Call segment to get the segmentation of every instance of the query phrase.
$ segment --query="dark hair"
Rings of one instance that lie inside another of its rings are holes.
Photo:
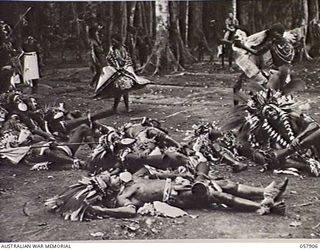
[[[282,34],[286,31],[285,30],[284,26],[280,23],[277,23],[273,25],[272,26],[270,29],[271,34],[272,33],[276,32],[280,34]]]

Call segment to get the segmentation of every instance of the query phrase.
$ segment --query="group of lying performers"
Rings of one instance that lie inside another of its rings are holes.
[[[245,167],[237,159],[231,151],[234,138],[231,133],[222,133],[218,131],[211,125],[201,125],[195,128],[194,135],[185,143],[181,144],[168,135],[156,120],[145,118],[138,122],[125,124],[122,128],[117,129],[98,123],[97,120],[112,115],[112,111],[102,111],[82,118],[77,110],[72,112],[66,110],[63,104],[57,106],[42,108],[35,99],[14,91],[1,94],[1,118],[1,138],[0,155],[2,164],[10,164],[32,165],[31,170],[39,170],[56,169],[64,167],[82,168],[88,170],[91,176],[80,181],[65,192],[47,201],[46,205],[61,214],[67,219],[80,220],[94,216],[111,216],[120,217],[133,216],[142,205],[147,202],[160,201],[182,208],[194,207],[195,203],[200,207],[208,206],[214,202],[224,204],[244,211],[255,211],[261,214],[267,214],[271,212],[283,213],[284,205],[280,198],[287,185],[287,179],[282,184],[273,182],[265,188],[251,187],[225,180],[216,179],[209,175],[210,164],[223,160],[237,168]],[[75,158],[76,151],[83,142],[94,143],[96,136],[100,136],[97,144],[87,160],[81,161]],[[263,202],[256,202],[259,198]]]
[[[160,125],[156,120],[144,118],[139,122],[129,123],[118,129],[108,127],[108,132],[99,138],[99,143],[90,156],[87,163],[87,169],[94,176],[86,178],[71,186],[64,192],[46,201],[47,206],[67,219],[80,221],[86,218],[105,217],[130,217],[136,215],[139,208],[144,206],[144,204],[159,201],[181,208],[200,208],[209,207],[212,203],[224,204],[232,208],[247,211],[254,211],[260,214],[279,213],[284,213],[284,203],[280,199],[287,186],[288,180],[278,183],[273,182],[265,188],[261,188],[244,185],[221,179],[216,179],[209,174],[210,166],[220,159],[229,162],[236,162],[232,153],[226,149],[229,136],[214,130],[212,126],[201,125],[195,129],[194,136],[182,144],[174,140]]]
[[[61,102],[58,106],[46,107],[42,107],[35,98],[21,93],[17,91],[10,91],[0,95],[0,162],[11,164],[18,164],[22,162],[33,166],[33,169],[48,169],[50,165],[71,164],[76,167],[81,166],[81,161],[75,158],[74,155],[83,141],[88,141],[92,142],[94,137],[99,135],[104,129],[104,126],[98,123],[97,120],[110,116],[114,113],[109,110],[104,110],[82,117],[80,111],[68,111]]]
[[[244,171],[252,163],[263,166],[265,170],[289,168],[299,170],[305,170],[315,176],[320,176],[320,168],[318,150],[319,125],[307,115],[297,111],[294,100],[290,92],[298,83],[289,77],[288,68],[279,63],[279,58],[291,60],[291,49],[278,34],[282,32],[277,25],[263,35],[264,48],[258,52],[250,51],[258,56],[260,52],[267,51],[271,53],[269,58],[275,62],[267,74],[259,68],[253,74],[252,67],[244,71],[247,75],[241,79],[241,85],[248,84],[249,93],[237,93],[237,101],[241,102],[230,111],[230,118],[220,129],[213,123],[202,124],[194,126],[192,135],[181,143],[171,137],[158,121],[148,118],[133,120],[119,128],[103,125],[97,121],[114,114],[122,96],[129,112],[127,91],[144,86],[149,82],[134,73],[130,57],[117,38],[113,37],[113,44],[107,57],[107,66],[103,68],[96,84],[96,97],[116,97],[113,109],[100,111],[83,117],[79,111],[67,111],[64,105],[42,108],[33,98],[14,91],[3,93],[0,98],[0,133],[1,139],[0,152],[1,160],[17,164],[22,163],[32,165],[32,170],[40,170],[64,166],[84,169],[88,171],[88,176],[79,181],[60,194],[46,201],[46,206],[64,217],[74,221],[104,217],[132,217],[147,203],[162,202],[180,208],[208,207],[214,204],[219,204],[242,211],[253,211],[262,215],[272,213],[284,213],[285,205],[281,198],[288,184],[288,178],[280,183],[273,182],[264,188],[248,186],[212,176],[210,170],[220,163],[231,166],[234,172]],[[86,143],[95,146],[86,160],[79,160],[75,156],[79,146]],[[245,41],[239,38],[234,42],[240,55],[247,57],[250,50]],[[242,49],[246,54],[241,54]]]

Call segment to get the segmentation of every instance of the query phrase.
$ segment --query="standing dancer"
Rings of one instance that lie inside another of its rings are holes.
[[[129,91],[136,89],[140,89],[150,83],[150,81],[141,77],[137,76],[134,71],[132,64],[132,60],[127,50],[121,41],[121,37],[118,35],[114,35],[112,39],[112,45],[106,58],[107,62],[107,66],[103,68],[95,92],[95,97],[110,98],[114,98],[114,103],[113,110],[115,114],[117,112],[117,108],[119,104],[122,96],[128,113],[130,112],[129,103]]]

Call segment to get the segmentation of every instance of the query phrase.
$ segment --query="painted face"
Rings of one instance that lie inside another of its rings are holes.
[[[116,189],[121,185],[121,181],[119,177],[120,176],[114,176],[116,175],[110,177],[110,188],[115,189]]]
[[[100,173],[100,175],[99,175],[104,182],[108,183],[110,179],[110,173],[107,171],[103,171],[105,172]]]
[[[38,108],[38,104],[36,99],[34,98],[30,98],[31,104],[33,110],[37,110]]]
[[[269,105],[267,105],[263,108],[262,112],[263,116],[267,119],[273,121],[275,121],[279,119],[279,113],[277,109],[273,106]]]
[[[100,172],[99,176],[102,181],[105,182],[108,195],[109,194],[113,194],[115,190],[116,191],[120,190],[121,185],[121,181],[119,177],[120,176],[110,176],[110,173],[107,171],[105,171],[101,173]]]
[[[288,119],[288,113],[276,105],[274,104],[268,104],[263,107],[260,118],[259,122],[263,130],[268,136],[268,138],[275,142],[279,143],[283,147],[287,147],[290,142],[294,139],[294,136],[292,128]],[[261,135],[261,132],[256,135]]]

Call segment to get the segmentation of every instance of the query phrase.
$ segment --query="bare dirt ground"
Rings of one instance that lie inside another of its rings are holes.
[[[85,170],[75,170],[32,172],[25,166],[12,167],[0,166],[0,241],[114,240],[131,239],[273,239],[284,239],[297,238],[320,239],[320,215],[320,191],[318,178],[307,176],[303,178],[289,176],[289,186],[284,196],[287,206],[286,216],[271,215],[259,216],[253,213],[245,213],[219,208],[196,210],[187,210],[191,215],[199,215],[195,220],[189,217],[174,219],[140,216],[133,219],[108,219],[85,222],[75,222],[65,221],[60,217],[47,211],[43,205],[45,200],[60,192],[86,174]],[[181,140],[185,135],[185,131],[191,128],[192,124],[202,121],[221,121],[232,104],[232,86],[240,73],[218,69],[218,66],[207,63],[193,65],[184,73],[151,78],[157,83],[131,95],[133,113],[125,114],[123,104],[120,107],[120,114],[103,120],[107,125],[120,126],[132,117],[149,116],[163,121],[163,125],[175,139]],[[72,66],[45,70],[41,83],[49,85],[40,87],[39,99],[41,103],[50,102],[65,102],[68,109],[80,109],[85,113],[89,110],[94,111],[106,106],[112,107],[112,100],[98,101],[90,99],[94,91],[88,87],[91,75],[88,68]],[[294,66],[294,73],[307,81],[307,87],[305,91],[298,93],[298,99],[307,100],[310,106],[307,112],[313,115],[314,119],[320,120],[319,102],[320,70],[317,63]],[[281,181],[286,176],[259,172],[259,168],[251,167],[246,171],[236,174],[232,173],[227,166],[216,166],[217,175],[237,182],[260,186],[265,186],[273,180]],[[89,148],[85,146],[78,153],[80,158],[89,153]],[[90,234],[100,232],[100,236],[94,237]],[[177,112],[175,116],[167,117]]]

